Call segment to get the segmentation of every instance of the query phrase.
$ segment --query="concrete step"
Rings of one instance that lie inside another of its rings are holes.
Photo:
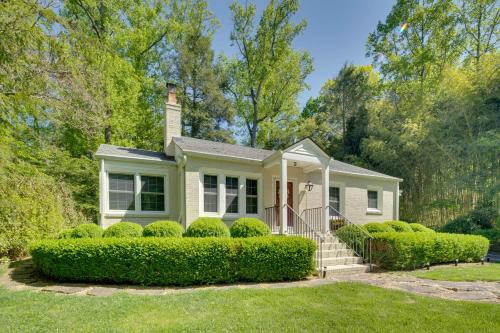
[[[347,256],[349,257],[344,257],[324,258],[322,260],[322,267],[326,266],[343,265],[357,264],[361,264],[363,263],[363,259],[359,257],[351,256]]]
[[[322,249],[323,251],[328,250],[345,249],[347,249],[348,248],[346,244],[344,243],[334,243],[328,242],[330,243],[323,243],[322,245]]]
[[[336,265],[326,266],[326,268],[323,273],[324,273],[324,277],[328,277],[332,275],[339,274],[348,274],[365,273],[370,271],[370,266],[367,264],[348,264],[346,265]]]
[[[344,249],[340,249],[324,250],[322,252],[322,257],[323,259],[327,258],[342,257],[348,257],[355,256],[354,250],[342,248]]]

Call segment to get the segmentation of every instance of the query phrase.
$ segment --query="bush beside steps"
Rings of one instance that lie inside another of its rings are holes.
[[[35,267],[45,275],[57,280],[64,281],[127,283],[146,285],[183,285],[229,283],[240,281],[259,282],[298,280],[305,278],[313,271],[315,245],[313,241],[300,237],[269,237],[233,238],[156,238],[152,237],[138,238],[104,238],[82,239],[45,240],[32,243],[30,250]]]

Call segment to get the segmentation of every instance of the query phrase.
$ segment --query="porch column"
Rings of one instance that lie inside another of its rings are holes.
[[[329,174],[330,172],[329,163],[322,165],[322,193],[323,221],[324,224],[323,229],[324,233],[329,233],[330,231],[329,220]]]
[[[280,234],[286,234],[287,232],[287,194],[287,160],[282,157],[281,159],[280,188]]]

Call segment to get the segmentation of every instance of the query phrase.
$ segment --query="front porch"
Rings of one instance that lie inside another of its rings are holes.
[[[329,205],[330,165],[332,159],[311,140],[306,139],[282,151],[278,151],[264,160],[265,177],[264,182],[267,186],[271,185],[272,191],[268,191],[264,199],[264,219],[274,233],[285,234],[297,234],[298,229],[310,229],[316,233],[326,235],[330,233],[330,209]]]

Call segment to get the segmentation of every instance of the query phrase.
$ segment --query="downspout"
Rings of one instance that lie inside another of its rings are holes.
[[[184,226],[182,227],[187,228],[186,223],[186,217],[185,192],[186,194],[185,187],[185,168],[187,161],[187,157],[188,156],[184,155],[179,159],[178,163],[178,175],[180,191],[179,210],[179,222]]]

